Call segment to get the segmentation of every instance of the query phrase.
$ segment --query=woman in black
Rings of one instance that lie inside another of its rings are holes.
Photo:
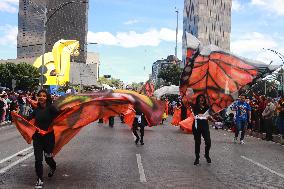
[[[42,165],[43,157],[43,152],[44,154],[46,163],[50,166],[50,172],[48,173],[48,177],[52,177],[56,169],[56,162],[54,161],[52,152],[55,144],[55,137],[53,129],[50,126],[53,121],[57,116],[59,112],[52,104],[51,95],[44,90],[40,90],[37,95],[38,102],[36,107],[28,119],[35,119],[35,125],[38,129],[31,138],[33,138],[33,142],[35,161],[35,167],[36,173],[38,178],[36,183],[35,188],[42,188],[43,184],[43,163]]]
[[[195,123],[197,120],[197,124],[194,123],[193,126],[193,132],[195,143],[195,152],[196,158],[194,162],[194,165],[198,165],[199,164],[201,139],[201,135],[203,136],[205,143],[205,157],[207,161],[207,163],[211,163],[211,159],[209,155],[209,151],[211,146],[211,142],[210,135],[208,120],[206,119],[195,119]],[[200,95],[198,95],[196,99],[196,103],[194,107],[193,112],[195,116],[204,114],[209,108],[209,107],[207,104],[205,96],[202,94]]]

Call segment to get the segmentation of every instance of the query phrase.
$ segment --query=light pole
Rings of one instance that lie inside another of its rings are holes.
[[[175,11],[177,15],[177,19],[176,22],[177,20],[176,31],[176,41],[175,52],[175,56],[177,60],[177,45],[178,31],[178,13],[179,13],[178,9],[174,8],[177,10]]]
[[[43,10],[41,9],[44,15],[43,24],[43,30],[44,28],[43,35],[43,52],[42,57],[41,74],[41,82],[40,80],[41,85],[41,89],[43,88],[44,70],[44,56],[45,52],[46,38],[46,33],[47,25],[50,19],[54,16],[56,12],[60,10],[64,7],[70,4],[75,3],[79,3],[77,4],[84,3],[88,3],[88,1],[68,1],[70,2],[65,2],[61,4],[54,8],[47,10],[46,3]],[[38,8],[38,7],[35,3],[30,0],[29,0],[29,4],[30,3],[37,6],[33,8]],[[51,16],[47,17],[47,14],[51,12],[52,10],[53,12],[49,15]]]

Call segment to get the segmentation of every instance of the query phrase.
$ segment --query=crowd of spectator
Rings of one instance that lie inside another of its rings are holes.
[[[247,122],[247,130],[250,132],[266,133],[265,134],[266,137],[263,139],[269,140],[273,140],[272,134],[278,134],[282,135],[283,140],[284,138],[284,97],[276,98],[269,98],[271,97],[253,95],[252,97],[247,97],[246,102],[250,105],[251,109],[251,122]],[[228,130],[235,130],[235,113],[232,109],[233,103],[232,106],[216,115],[215,118],[217,122],[213,124],[216,129],[220,128]]]
[[[0,125],[2,125],[7,124],[12,122],[11,111],[15,111],[21,115],[26,116],[24,117],[29,116],[29,115],[32,111],[32,103],[36,101],[36,94],[35,92],[23,91],[14,91],[6,90],[4,91],[0,91]],[[54,99],[57,96],[53,96]]]

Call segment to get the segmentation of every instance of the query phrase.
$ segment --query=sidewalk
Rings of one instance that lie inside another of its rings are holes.
[[[264,139],[266,138],[266,133],[260,133],[253,131],[248,131],[247,129],[246,134],[247,135],[252,136],[257,138]],[[284,145],[284,140],[282,136],[280,135],[272,135],[273,137],[272,141],[276,143],[280,143],[280,144]]]

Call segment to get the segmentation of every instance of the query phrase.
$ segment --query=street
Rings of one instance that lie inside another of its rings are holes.
[[[57,165],[57,170],[52,178],[47,178],[48,168],[44,161],[44,188],[169,188],[243,188],[284,188],[284,146],[275,143],[269,142],[246,136],[244,145],[232,143],[233,133],[222,130],[211,129],[212,148],[210,152],[212,163],[207,165],[204,155],[204,144],[202,140],[200,166],[194,166],[194,142],[193,135],[184,133],[177,127],[170,126],[170,117],[163,125],[145,128],[145,145],[135,145],[133,136],[128,126],[121,124],[119,118],[115,118],[115,124],[112,129],[105,124],[92,123],[81,130],[59,153],[55,158]],[[23,188],[33,188],[36,181],[36,175],[34,169],[34,159],[32,145],[27,144],[13,125],[0,128],[0,189]]]

